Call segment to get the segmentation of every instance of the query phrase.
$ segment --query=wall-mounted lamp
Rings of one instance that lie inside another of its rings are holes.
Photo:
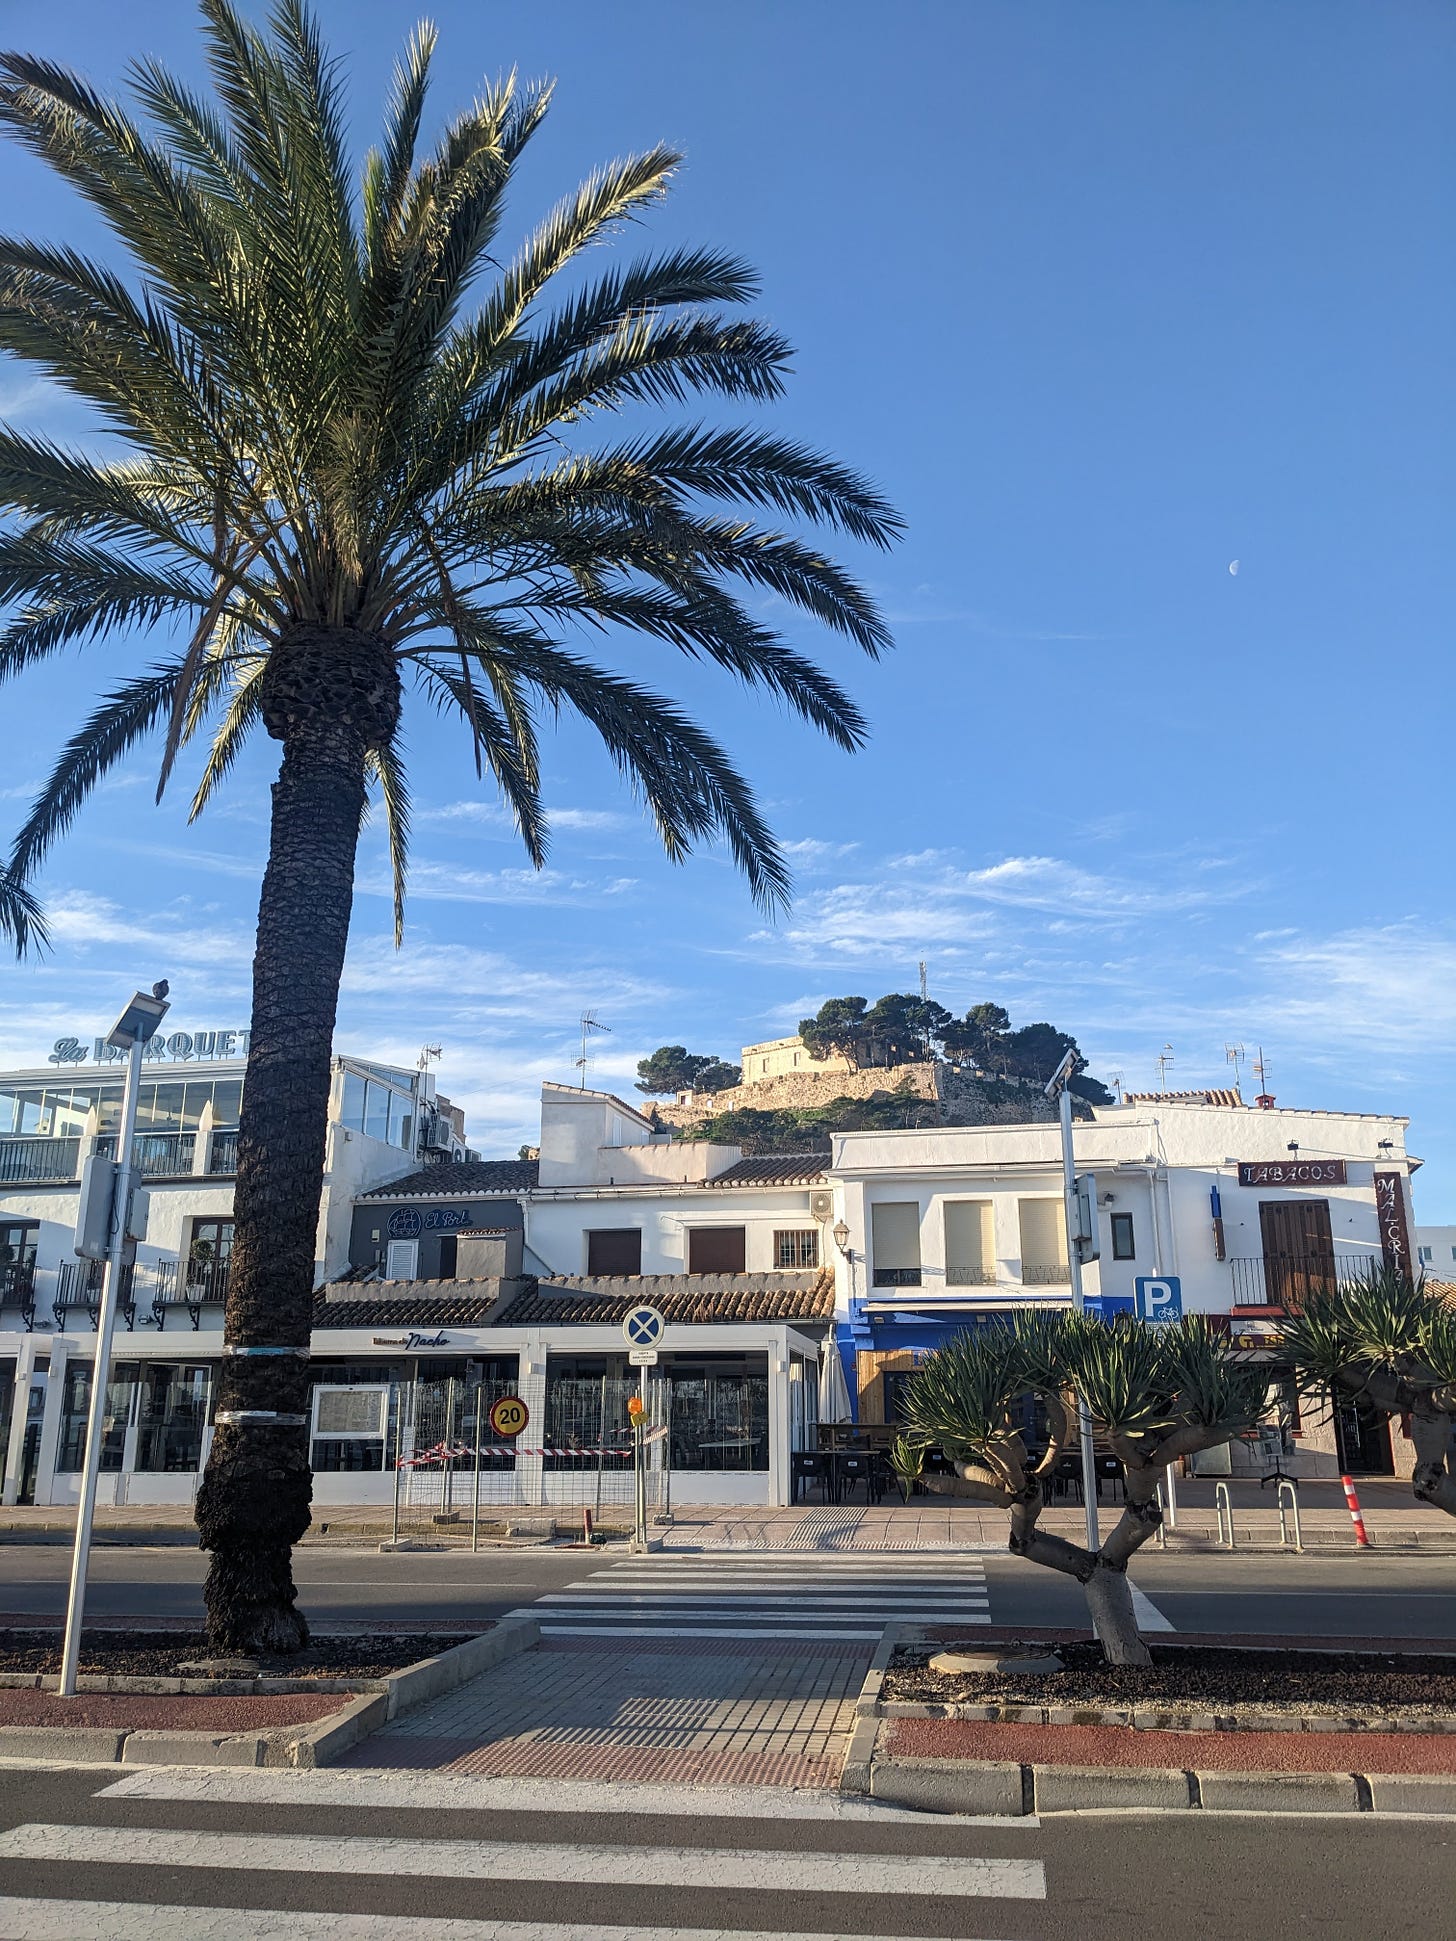
[[[842,1219],[832,1228],[832,1236],[839,1251],[848,1258],[849,1252],[850,1230],[846,1222]]]
[[[1116,1195],[1111,1192],[1105,1192],[1101,1197],[1100,1203],[1104,1206],[1110,1206],[1116,1203]]]
[[[1295,1141],[1291,1141],[1286,1145],[1289,1151],[1297,1156],[1300,1149],[1299,1142]]]
[[[1377,1142],[1379,1150],[1385,1152],[1393,1151],[1393,1141],[1386,1139],[1382,1139]]]

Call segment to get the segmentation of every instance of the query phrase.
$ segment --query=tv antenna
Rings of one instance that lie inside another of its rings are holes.
[[[422,1047],[417,1062],[417,1068],[422,1072],[428,1071],[432,1060],[439,1060],[442,1055],[442,1045],[427,1045]]]
[[[1225,1061],[1233,1067],[1236,1092],[1241,1092],[1241,1068],[1247,1057],[1246,1048],[1242,1043],[1237,1044],[1225,1043]]]
[[[1260,1045],[1256,1061],[1252,1068],[1258,1080],[1260,1089],[1257,1102],[1271,1106],[1274,1101],[1270,1089],[1268,1072],[1264,1053]]]
[[[1109,1079],[1116,1091],[1119,1103],[1124,1103],[1123,1096],[1124,1076],[1121,1071],[1116,1071],[1109,1074]]]
[[[1175,1062],[1174,1052],[1171,1043],[1166,1042],[1157,1061],[1159,1070],[1159,1091],[1164,1094],[1167,1090],[1167,1076],[1168,1070]]]
[[[611,1028],[600,1022],[593,1012],[589,1011],[582,1014],[580,1021],[581,1047],[580,1055],[575,1064],[580,1074],[579,1089],[585,1089],[585,1083],[589,1061],[589,1041],[592,1033],[609,1033]]]

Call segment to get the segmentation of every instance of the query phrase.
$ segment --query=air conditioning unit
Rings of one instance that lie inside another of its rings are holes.
[[[833,1195],[829,1190],[819,1189],[810,1192],[809,1203],[812,1218],[821,1223],[826,1222],[832,1217],[834,1208]]]
[[[427,1150],[439,1152],[449,1152],[451,1148],[452,1134],[449,1121],[437,1115],[427,1123],[425,1144]]]

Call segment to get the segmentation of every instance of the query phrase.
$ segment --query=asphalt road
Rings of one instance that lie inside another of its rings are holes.
[[[1456,1639],[1456,1557],[1382,1554],[1299,1557],[1274,1553],[1166,1555],[1144,1553],[1134,1569],[1135,1582],[1177,1631]],[[315,1621],[384,1619],[468,1623],[505,1614],[623,1560],[618,1549],[400,1553],[304,1548],[294,1556],[303,1607]],[[200,1616],[205,1558],[195,1550],[104,1547],[93,1551],[87,1610],[94,1616]],[[983,1557],[992,1625],[1086,1625],[1085,1606],[1075,1583],[997,1552]],[[70,1552],[60,1546],[0,1546],[0,1616],[63,1613]]]
[[[708,1800],[688,1789],[634,1789],[396,1774],[105,1772],[0,1770],[0,1932],[19,1941],[105,1934],[112,1941],[323,1935],[366,1941],[407,1941],[452,1919],[451,1941],[624,1941],[687,1941],[704,1933],[846,1941],[997,1935],[1005,1941],[1158,1941],[1188,1933],[1219,1941],[1266,1941],[1271,1931],[1337,1941],[1447,1931],[1456,1887],[1456,1823],[1347,1817],[1077,1816],[1027,1822],[980,1823],[767,1789],[739,1789]]]

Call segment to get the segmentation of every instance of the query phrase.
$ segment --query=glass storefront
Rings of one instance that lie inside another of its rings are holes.
[[[663,1361],[655,1372],[668,1386],[671,1462],[674,1471],[724,1472],[768,1470],[768,1380],[765,1356],[708,1355]],[[545,1443],[560,1453],[545,1457],[547,1471],[576,1469],[596,1462],[595,1450],[629,1449],[632,1443],[627,1398],[639,1391],[639,1378],[622,1356],[550,1356],[547,1366]]]
[[[114,1362],[108,1387],[101,1471],[120,1471],[127,1463],[128,1431],[134,1428],[137,1435],[129,1466],[138,1473],[194,1473],[200,1465],[210,1399],[210,1369],[206,1364]],[[92,1378],[91,1364],[72,1361],[66,1366],[56,1470],[60,1473],[79,1473],[84,1463]]]
[[[79,1473],[85,1457],[92,1376],[90,1363],[68,1362],[65,1372],[59,1447],[55,1466],[58,1473]],[[136,1362],[114,1363],[108,1387],[100,1470],[119,1471],[122,1467],[132,1396],[139,1370]]]

